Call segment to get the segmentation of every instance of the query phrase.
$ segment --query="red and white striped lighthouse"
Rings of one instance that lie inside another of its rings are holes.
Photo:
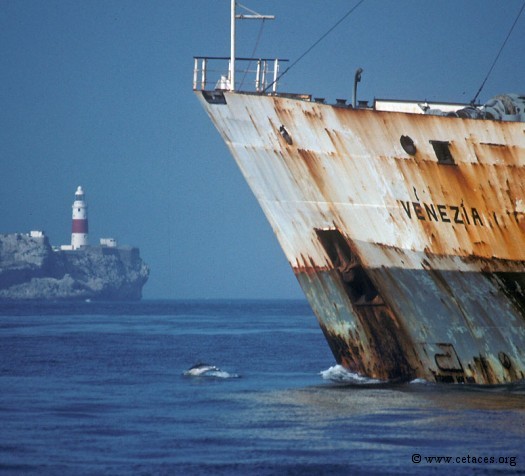
[[[88,229],[87,206],[84,200],[84,192],[81,186],[78,187],[75,193],[75,200],[72,206],[72,228],[71,245],[72,249],[77,249],[88,244]]]

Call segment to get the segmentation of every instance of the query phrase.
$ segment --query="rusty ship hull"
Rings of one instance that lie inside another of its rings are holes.
[[[199,100],[223,138],[261,206],[313,310],[337,362],[352,372],[383,380],[407,381],[417,378],[440,382],[498,384],[520,380],[525,377],[525,205],[522,186],[525,182],[525,127],[523,123],[465,118],[323,104],[301,96],[194,89]]]

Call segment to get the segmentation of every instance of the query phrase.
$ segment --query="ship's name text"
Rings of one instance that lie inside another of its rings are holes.
[[[416,219],[422,221],[434,221],[439,222],[460,224],[465,225],[484,226],[482,218],[476,208],[463,206],[463,204],[459,206],[418,202],[403,201],[398,200],[409,219]]]

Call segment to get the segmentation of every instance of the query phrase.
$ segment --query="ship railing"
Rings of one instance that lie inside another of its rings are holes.
[[[231,87],[230,70],[230,57],[207,57],[195,56],[194,60],[193,83],[193,90],[200,90],[204,91],[215,90],[235,90],[241,92],[251,92],[262,93],[267,92],[276,93],[278,85],[279,71],[281,64],[288,61],[287,59],[249,58],[235,58],[235,83],[234,88]]]

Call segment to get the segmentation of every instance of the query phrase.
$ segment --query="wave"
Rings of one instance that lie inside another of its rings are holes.
[[[347,384],[357,384],[361,385],[370,384],[379,384],[384,382],[380,380],[371,378],[354,373],[349,371],[340,365],[336,365],[331,367],[326,370],[319,372],[323,379],[331,381],[331,382]]]

